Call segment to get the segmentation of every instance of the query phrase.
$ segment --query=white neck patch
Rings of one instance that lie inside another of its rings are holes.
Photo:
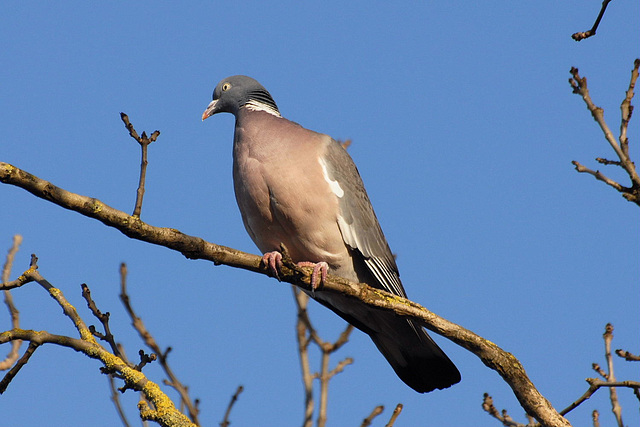
[[[251,111],[263,111],[268,113],[277,117],[282,117],[279,111],[268,105],[254,100],[251,100],[245,104],[244,107]]]

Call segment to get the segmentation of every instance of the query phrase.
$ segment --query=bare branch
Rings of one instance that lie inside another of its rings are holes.
[[[96,304],[91,297],[91,293],[89,288],[84,282],[81,286],[82,290],[82,296],[86,301],[88,307],[92,313],[101,323],[105,332],[103,334],[98,332],[93,325],[89,326],[91,332],[94,336],[103,340],[109,344],[113,353],[127,363],[130,367],[134,367],[121,352],[121,347],[115,342],[115,338],[111,332],[109,324],[110,312],[102,313],[98,308]]]
[[[111,399],[124,426],[127,427],[131,427],[131,426],[122,407],[120,396],[121,392],[117,388],[115,384],[115,380],[114,376],[110,375],[108,376],[111,395]]]
[[[37,257],[33,254],[30,268],[24,274],[27,278],[26,282],[37,282],[46,290],[62,308],[65,315],[71,319],[80,335],[80,339],[59,335],[52,334],[46,331],[38,331],[18,329],[14,329],[0,333],[0,344],[18,340],[28,341],[30,345],[27,351],[13,369],[9,371],[3,380],[1,386],[5,388],[18,371],[29,359],[37,347],[48,343],[70,348],[80,352],[93,359],[99,360],[103,365],[102,372],[113,374],[125,381],[125,388],[141,391],[153,406],[145,403],[139,404],[141,418],[155,421],[163,426],[180,427],[185,426],[196,427],[188,418],[177,410],[172,402],[160,389],[156,384],[149,380],[139,371],[131,367],[120,358],[108,351],[97,342],[73,305],[68,302],[60,290],[51,285],[48,281],[41,276],[37,269]]]
[[[625,427],[622,418],[622,410],[617,395],[617,391],[615,387],[610,385],[616,382],[616,380],[614,372],[613,359],[611,351],[611,342],[613,338],[613,324],[608,323],[605,328],[605,332],[603,336],[605,344],[605,356],[607,363],[608,370],[607,379],[609,383],[610,399],[612,406],[612,411],[614,414],[619,427]]]
[[[608,379],[608,374],[601,368],[599,364],[595,363],[592,364],[592,369],[596,372],[603,378],[606,380]]]
[[[640,396],[640,382],[630,381],[616,381],[613,366],[613,358],[611,352],[611,343],[613,336],[613,325],[607,324],[603,336],[605,343],[605,355],[608,371],[603,370],[598,363],[593,363],[592,368],[604,379],[589,378],[585,379],[590,386],[583,395],[565,409],[559,412],[563,416],[570,412],[588,399],[599,389],[603,387],[608,387],[610,391],[610,399],[612,403],[612,410],[616,418],[618,425],[622,425],[621,408],[618,401],[616,387],[622,387],[631,388],[637,396]],[[598,421],[599,414],[594,414],[594,426]],[[622,352],[617,349],[618,355]]]
[[[155,141],[161,132],[157,130],[152,133],[151,137],[147,137],[146,132],[143,131],[142,136],[139,136],[130,122],[128,116],[122,112],[120,114],[121,118],[131,137],[137,141],[141,147],[141,160],[139,184],[138,186],[135,206],[133,216],[140,217],[140,216],[145,189],[146,171],[148,163],[147,157],[148,145]]]
[[[640,361],[640,356],[630,353],[630,352],[619,349],[618,348],[615,352],[618,356],[623,358],[627,361]]]
[[[592,378],[587,378],[586,381],[589,385],[589,387],[583,395],[565,409],[559,412],[561,415],[565,415],[577,407],[592,396],[597,390],[603,387],[615,388],[616,387],[623,387],[630,388],[635,391],[640,389],[640,382],[628,381],[622,381],[614,382]]]
[[[4,283],[9,282],[13,263],[17,252],[22,241],[22,236],[17,234],[13,236],[12,246],[8,251],[5,263],[3,267],[1,281]],[[0,362],[0,370],[7,370],[18,360],[21,343],[20,339],[12,342],[10,351],[9,352],[4,360]],[[15,329],[20,328],[19,313],[13,302],[13,298],[9,290],[4,290],[4,300],[9,312],[11,320],[12,328]]]
[[[187,409],[190,418],[194,424],[200,425],[198,417],[199,413],[198,400],[192,401],[188,391],[188,387],[181,383],[170,366],[168,360],[168,356],[171,350],[169,346],[164,352],[155,339],[146,327],[143,321],[135,312],[131,304],[129,295],[127,293],[127,283],[126,285],[127,270],[126,263],[121,263],[120,268],[121,288],[120,299],[124,306],[132,321],[132,325],[144,342],[154,353],[168,378],[164,383],[177,391],[180,396],[181,402]]]
[[[220,427],[228,427],[230,424],[229,417],[232,409],[234,405],[237,401],[239,397],[239,396],[243,391],[243,386],[239,385],[236,391],[232,397],[227,408],[223,421],[220,423]]]
[[[403,405],[400,403],[398,403],[395,408],[389,421],[386,425],[386,427],[393,427],[403,408]]]
[[[305,395],[305,403],[303,427],[311,427],[314,409],[313,386],[313,374],[312,376],[309,360],[308,347],[311,339],[307,337],[308,325],[310,323],[306,312],[309,296],[293,285],[292,288],[297,309],[296,336],[297,341]]]
[[[639,75],[640,59],[636,59],[634,62],[634,67],[632,70],[630,82],[629,86],[625,94],[625,98],[622,102],[620,107],[621,111],[621,118],[620,135],[619,139],[622,150],[629,157],[629,142],[627,136],[628,126],[634,109],[631,103],[631,101],[634,95],[634,89]]]
[[[590,30],[584,32],[580,32],[574,33],[571,37],[576,41],[580,41],[595,35],[598,27],[607,7],[611,0],[603,0],[601,9],[598,15],[594,24]]]
[[[483,410],[493,417],[501,422],[504,426],[513,427],[527,427],[526,425],[516,422],[509,416],[506,409],[503,409],[500,413],[494,405],[492,397],[488,393],[484,393],[482,406]]]
[[[621,192],[630,192],[632,188],[624,187],[615,181],[612,180],[600,172],[599,170],[595,171],[584,166],[576,161],[572,161],[572,164],[574,164],[576,170],[581,173],[586,173],[590,174],[599,180],[604,182],[617,190]]]
[[[363,304],[394,312],[401,316],[416,320],[432,331],[451,340],[479,357],[485,365],[499,373],[511,388],[525,411],[536,418],[542,425],[569,426],[569,422],[558,414],[550,403],[538,391],[528,377],[521,363],[512,355],[491,342],[464,328],[436,315],[417,303],[366,285],[354,283],[339,277],[329,275],[319,292],[338,293],[351,299],[354,304]],[[71,193],[9,164],[0,162],[0,181],[23,188],[39,197],[102,222],[106,225],[117,229],[131,238],[163,246],[180,252],[189,258],[209,260],[218,265],[222,264],[268,275],[268,270],[262,263],[262,257],[207,242],[200,238],[186,235],[175,229],[154,227],[143,222],[138,218],[117,210],[95,199]],[[292,269],[285,265],[281,270],[280,279],[310,291],[311,268]]]
[[[384,409],[384,405],[380,405],[375,407],[372,411],[363,421],[361,425],[361,427],[366,427],[370,426],[374,418],[381,414]]]
[[[638,69],[640,65],[640,60],[635,59],[628,90],[620,107],[622,115],[619,139],[615,138],[604,119],[604,110],[593,103],[588,90],[586,77],[581,77],[577,68],[572,67],[570,71],[572,76],[569,81],[574,93],[581,95],[589,111],[602,130],[607,141],[616,153],[619,161],[615,161],[598,158],[597,161],[606,165],[614,165],[623,168],[631,179],[631,187],[625,187],[603,175],[600,171],[594,171],[585,167],[576,161],[571,162],[576,166],[576,171],[590,174],[597,179],[606,183],[622,193],[623,197],[640,206],[640,177],[637,172],[634,164],[629,157],[629,142],[627,136],[627,130],[633,109],[631,103],[634,93],[635,84],[638,78]]]
[[[3,394],[6,390],[8,386],[11,381],[17,374],[20,370],[29,360],[35,351],[39,347],[39,343],[31,342],[23,355],[11,369],[6,373],[4,377],[0,382],[0,394]]]

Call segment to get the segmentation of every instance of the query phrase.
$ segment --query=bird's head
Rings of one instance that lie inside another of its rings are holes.
[[[261,84],[251,77],[241,75],[237,75],[221,80],[214,90],[212,101],[203,112],[202,119],[203,120],[217,113],[226,112],[236,115],[241,108],[246,107],[256,110],[262,110],[278,116],[280,116],[277,106],[270,94]]]

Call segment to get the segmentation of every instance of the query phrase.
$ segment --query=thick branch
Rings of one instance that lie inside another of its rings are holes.
[[[14,329],[0,334],[0,345],[18,339],[30,342],[35,345],[40,345],[49,343],[71,348],[84,354],[91,358],[99,360],[103,363],[107,369],[120,372],[125,380],[134,389],[143,391],[148,398],[155,404],[156,408],[162,408],[162,417],[159,421],[161,425],[184,426],[193,426],[186,417],[177,411],[171,402],[155,383],[151,382],[140,372],[128,367],[122,360],[107,351],[99,345],[82,339],[77,339],[41,331]]]
[[[499,373],[512,389],[523,408],[543,425],[552,426],[570,426],[569,422],[558,414],[552,406],[538,391],[528,377],[523,367],[516,358],[493,343],[460,326],[441,318],[418,304],[392,294],[361,284],[353,283],[335,276],[328,276],[320,292],[339,293],[351,298],[355,304],[363,303],[420,321],[430,330],[451,340],[478,356],[485,365]],[[0,181],[23,188],[39,197],[102,222],[106,225],[117,229],[129,237],[177,250],[189,258],[210,260],[217,265],[223,264],[268,275],[267,269],[261,265],[261,257],[207,242],[202,239],[184,234],[174,229],[154,227],[143,222],[139,219],[109,206],[96,199],[71,193],[6,163],[0,163]],[[309,290],[311,268],[292,269],[285,265],[282,269],[281,280]]]
[[[78,212],[85,216],[96,219],[108,226],[116,229],[131,238],[166,247],[178,251],[188,258],[193,259],[203,259],[211,261],[218,265],[222,264],[254,271],[267,271],[259,266],[262,258],[230,248],[210,243],[200,238],[186,235],[175,229],[150,226],[134,216],[110,207],[97,199],[76,194],[65,190],[35,176],[6,163],[0,162],[0,181],[23,188],[36,196],[49,201],[64,208]]]

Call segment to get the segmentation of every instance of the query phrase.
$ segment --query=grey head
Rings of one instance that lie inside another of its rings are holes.
[[[236,115],[241,108],[246,107],[256,110],[261,110],[280,117],[278,107],[270,94],[261,84],[251,77],[241,75],[237,75],[221,80],[213,91],[213,100],[207,107],[202,116],[202,120],[221,112],[227,112]]]

